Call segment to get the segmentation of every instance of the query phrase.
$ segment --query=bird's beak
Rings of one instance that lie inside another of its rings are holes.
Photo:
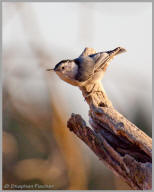
[[[46,69],[46,71],[54,71],[54,69]]]

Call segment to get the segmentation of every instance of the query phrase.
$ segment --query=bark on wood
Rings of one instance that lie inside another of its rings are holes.
[[[117,175],[121,177],[134,189],[152,189],[152,139],[148,136],[142,131],[129,121],[122,115],[114,109],[111,102],[108,98],[101,84],[97,84],[93,85],[91,84],[84,87],[79,87],[82,93],[90,108],[89,115],[92,128],[87,127],[85,121],[78,115],[72,114],[71,118],[69,119],[67,124],[69,129],[75,133],[82,141],[86,143],[93,152]],[[86,48],[82,54],[83,55],[88,55],[96,52],[95,50]],[[88,95],[93,86],[95,90],[91,93],[93,94]]]

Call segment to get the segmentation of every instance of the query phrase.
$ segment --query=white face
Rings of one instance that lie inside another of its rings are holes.
[[[78,67],[75,63],[74,61],[67,61],[65,62],[60,64],[56,70],[56,72],[61,73],[63,75],[68,77],[69,78],[74,79],[74,78],[78,71]]]
[[[74,61],[65,61],[67,62],[63,62],[58,65],[55,70],[55,71],[60,78],[68,83],[75,85],[73,84],[75,84],[75,80],[74,80],[76,75],[78,72],[78,67],[75,63]]]

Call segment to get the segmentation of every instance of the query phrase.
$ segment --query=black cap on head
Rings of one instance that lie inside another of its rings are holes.
[[[61,61],[55,65],[54,70],[56,70],[61,64],[72,60],[63,60]]]

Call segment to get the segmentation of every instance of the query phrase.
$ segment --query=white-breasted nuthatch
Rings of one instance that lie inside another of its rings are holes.
[[[54,69],[47,69],[47,71],[54,70],[59,77],[66,82],[72,85],[81,87],[84,86],[89,83],[94,83],[101,80],[108,65],[115,55],[117,55],[126,51],[124,48],[118,47],[115,49],[110,51],[102,52],[97,53],[86,56],[81,56],[73,60],[63,60],[57,64],[55,65]]]

